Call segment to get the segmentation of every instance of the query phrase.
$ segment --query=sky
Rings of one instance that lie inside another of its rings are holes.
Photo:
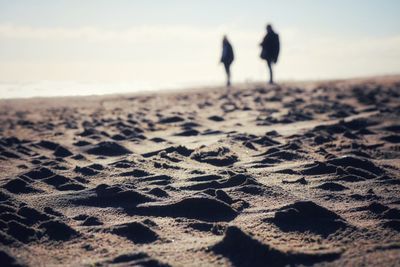
[[[215,0],[150,0],[146,1],[132,0],[0,0],[0,90],[6,87],[21,88],[25,85],[43,86],[60,82],[76,88],[77,84],[106,89],[106,84],[111,84],[116,88],[128,88],[133,90],[223,84],[225,79],[223,68],[219,63],[222,37],[226,33],[234,48],[235,60],[232,66],[233,82],[259,81],[267,79],[266,63],[259,58],[260,50],[259,44],[265,34],[265,25],[270,22],[280,36],[282,46],[280,58],[275,70],[277,80],[306,80],[343,78],[400,73],[400,0],[337,0],[333,1],[313,0]]]

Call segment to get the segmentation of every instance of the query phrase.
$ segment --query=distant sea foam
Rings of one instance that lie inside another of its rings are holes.
[[[35,82],[0,82],[0,98],[4,99],[17,98],[47,97],[64,96],[75,96],[94,95],[117,94],[133,93],[147,91],[166,90],[195,87],[202,85],[205,86],[211,85],[197,83],[185,84],[164,84],[158,84],[146,82],[86,82],[64,81],[39,81]]]

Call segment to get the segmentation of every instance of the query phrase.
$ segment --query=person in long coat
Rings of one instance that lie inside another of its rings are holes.
[[[269,83],[272,84],[274,83],[273,78],[273,74],[272,65],[277,63],[279,55],[280,50],[280,46],[279,35],[275,33],[271,25],[269,24],[268,24],[266,30],[267,28],[267,33],[260,45],[262,47],[262,51],[260,57],[265,60],[267,61],[267,65],[269,70],[270,78]]]
[[[231,85],[231,76],[230,67],[232,63],[234,60],[234,55],[232,46],[226,36],[223,37],[222,46],[222,55],[220,61],[220,62],[224,64],[225,72],[226,72],[227,80],[226,85],[229,86]]]

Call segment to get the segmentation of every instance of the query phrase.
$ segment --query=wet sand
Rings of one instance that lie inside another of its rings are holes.
[[[0,261],[3,266],[52,266],[56,265],[77,266],[93,265],[100,266],[258,266],[310,265],[321,266],[400,266],[400,75],[374,78],[318,82],[288,83],[280,85],[248,84],[233,87],[128,95],[0,100]]]

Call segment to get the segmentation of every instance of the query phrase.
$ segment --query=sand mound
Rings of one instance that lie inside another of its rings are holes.
[[[396,144],[400,143],[400,135],[390,135],[388,136],[382,137],[381,139],[388,142]]]
[[[203,175],[201,176],[197,176],[189,178],[188,177],[188,181],[199,182],[211,181],[218,180],[222,179],[223,177],[219,175]]]
[[[121,145],[115,142],[108,142],[104,141],[106,142],[101,142],[93,146],[87,150],[86,149],[86,153],[95,155],[104,156],[120,156],[128,154],[131,154],[132,152]]]
[[[87,217],[82,223],[82,226],[96,226],[104,224],[96,217],[91,216]]]
[[[141,155],[146,158],[155,156],[160,154],[164,152],[164,153],[168,154],[176,152],[178,154],[182,156],[187,157],[191,155],[193,151],[192,149],[189,149],[184,146],[180,145],[181,146],[173,146],[160,150],[149,152]]]
[[[97,206],[102,207],[129,207],[139,205],[137,204],[148,202],[154,200],[152,198],[138,191],[130,189],[126,189],[122,186],[114,185],[116,186],[110,186],[105,184],[101,184],[94,189],[86,191],[79,196],[72,196],[71,200],[74,204],[79,205]]]
[[[169,267],[170,265],[161,262],[153,258],[149,257],[146,253],[140,252],[139,253],[135,253],[123,254],[118,256],[111,260],[106,263],[109,264],[114,264],[126,266],[133,266],[154,267]]]
[[[228,227],[222,240],[210,248],[214,253],[223,255],[228,258],[234,266],[246,267],[249,266],[276,266],[299,265],[303,264],[306,265],[314,264],[323,261],[331,261],[339,258],[341,253],[336,251],[337,252],[301,253],[290,253],[282,251],[271,246],[260,242],[242,231],[242,230],[234,226]]]
[[[164,190],[158,187],[157,187],[150,189],[148,193],[155,196],[160,198],[164,198],[169,197],[169,194]]]
[[[39,228],[44,230],[44,234],[51,240],[56,240],[54,241],[63,240],[68,240],[79,235],[75,230],[66,224],[60,221],[52,220],[43,223],[39,225]]]
[[[20,178],[15,178],[6,183],[3,187],[4,188],[10,192],[13,193],[17,194],[22,193],[30,193],[39,192],[39,190],[37,190],[31,186],[30,187],[29,183],[24,180]]]
[[[118,174],[121,176],[127,176],[140,177],[144,177],[149,176],[152,174],[148,172],[140,169],[134,169],[131,171],[125,172]]]
[[[214,115],[207,118],[212,121],[219,122],[224,121],[224,118],[220,116]]]
[[[233,187],[241,185],[258,184],[255,180],[255,179],[250,176],[242,174],[237,174],[229,178],[217,181],[203,182],[184,187],[184,189],[191,190],[200,190],[213,189],[226,188]]]
[[[394,125],[392,125],[382,128],[387,131],[396,133],[400,133],[400,125],[396,124]]]
[[[49,216],[44,213],[41,212],[36,209],[27,206],[23,206],[18,210],[17,214],[25,218],[26,218],[25,222],[30,225],[32,225],[38,222],[40,222],[45,221],[50,219]]]
[[[352,156],[342,156],[344,157],[335,158],[327,161],[327,163],[337,166],[346,167],[352,167],[362,169],[377,175],[381,175],[384,171],[379,167],[376,166],[372,161]]]
[[[54,154],[54,156],[63,158],[68,157],[73,155],[74,154],[67,149],[61,146],[58,146],[56,150],[55,150],[53,154]]]
[[[332,182],[326,182],[318,186],[317,187],[317,188],[328,191],[340,191],[347,190],[348,188],[338,183]]]
[[[376,175],[366,170],[360,168],[356,168],[351,166],[345,168],[345,172],[353,175],[367,179],[371,179],[376,178]]]
[[[184,120],[182,117],[178,116],[169,116],[171,117],[166,117],[162,119],[160,119],[159,123],[165,124],[174,123],[183,122]]]
[[[380,214],[389,209],[389,207],[378,202],[374,201],[369,204],[368,205],[357,208],[356,210],[363,211],[369,211],[376,214]]]
[[[387,219],[391,219],[400,220],[400,210],[396,208],[393,208],[389,209],[383,212],[382,217],[382,218]]]
[[[225,147],[219,147],[215,149],[212,149],[206,148],[195,152],[195,154],[193,154],[191,158],[197,161],[210,164],[216,166],[228,166],[234,164],[238,159],[238,157],[232,153],[231,152],[229,148]]]
[[[20,264],[17,260],[17,259],[12,256],[8,253],[6,251],[0,250],[0,261],[2,265],[2,266],[7,267],[21,267],[25,265]]]
[[[60,145],[60,144],[50,141],[46,140],[42,140],[36,144],[39,146],[45,148],[49,150],[51,150],[55,151]]]
[[[145,225],[139,222],[132,222],[124,224],[123,224],[111,227],[109,230],[112,233],[126,238],[135,243],[150,243],[155,241],[158,239],[158,235],[155,232]]]
[[[196,136],[200,134],[201,133],[197,130],[193,129],[189,129],[185,130],[181,132],[174,134],[177,136]]]
[[[90,167],[91,166],[83,166],[85,167],[76,166],[74,170],[77,173],[87,176],[93,176],[99,174],[99,171],[95,169]]]
[[[24,174],[23,175],[27,177],[35,180],[47,178],[51,176],[55,175],[55,173],[49,169],[45,167],[40,167],[36,169],[35,169]]]
[[[337,167],[333,165],[324,163],[322,162],[317,162],[311,166],[308,167],[301,170],[301,174],[306,175],[318,175],[335,173]]]
[[[390,220],[386,221],[380,224],[384,227],[385,228],[386,228],[394,230],[398,232],[400,232],[400,220]]]
[[[82,185],[64,176],[60,175],[55,175],[48,178],[43,179],[42,181],[47,184],[54,186],[57,190],[64,191],[70,190],[75,191],[82,190],[86,188]]]
[[[227,204],[223,202],[213,198],[199,197],[194,197],[192,198],[186,198],[171,204],[155,205],[151,205],[143,206],[138,210],[141,214],[145,214],[153,216],[183,217],[185,218],[196,219],[204,221],[228,221],[232,220],[237,216],[237,212],[233,208]]]
[[[19,222],[12,220],[7,223],[8,231],[7,229],[7,234],[11,237],[16,239],[21,242],[26,243],[37,240],[38,236],[36,230],[33,228],[25,225]]]
[[[349,225],[338,215],[334,212],[327,209],[311,201],[299,201],[283,207],[276,212],[272,220],[282,231],[298,231],[303,232],[308,231],[325,236],[326,236],[340,229],[345,228]]]

